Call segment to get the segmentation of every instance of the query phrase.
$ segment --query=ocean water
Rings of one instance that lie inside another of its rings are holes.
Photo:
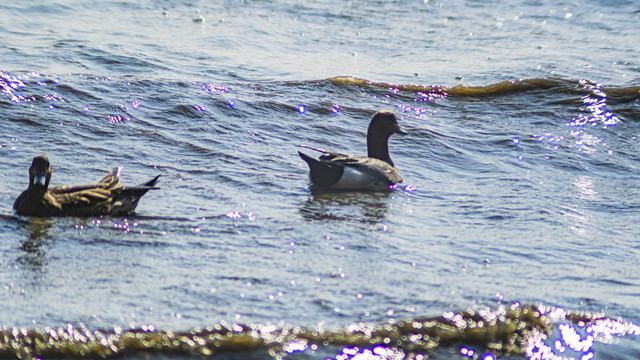
[[[105,332],[118,339],[125,335],[201,334],[219,328],[233,329],[213,354],[223,358],[358,359],[561,359],[636,359],[640,357],[640,185],[637,180],[640,163],[640,5],[634,1],[355,1],[72,1],[0,3],[0,198],[0,323],[4,330],[0,350],[3,356],[110,356],[81,346]],[[52,185],[97,182],[111,167],[124,166],[122,182],[135,185],[160,174],[160,188],[145,195],[132,217],[26,218],[13,214],[13,201],[26,187],[32,157],[45,152],[54,166]],[[365,133],[371,116],[380,109],[392,109],[409,135],[390,139],[390,153],[407,183],[391,193],[310,193],[307,166],[296,154],[301,144],[348,153],[366,154]],[[208,355],[217,345],[194,343],[178,350],[165,346],[142,352],[146,339],[137,348],[114,344],[113,354],[133,358],[177,358]],[[529,330],[502,338],[491,321],[451,322],[466,313],[505,319],[509,310],[530,309],[548,322],[546,328],[525,315],[518,318]],[[433,336],[429,339],[396,334],[403,323],[438,323],[440,318],[457,337]],[[37,350],[34,339],[54,331],[53,345],[64,339],[73,344],[57,353]],[[363,331],[365,341],[339,336],[360,331],[365,325],[396,332]],[[331,334],[321,340],[308,338],[300,329]],[[11,339],[20,339],[21,350],[11,349]]]

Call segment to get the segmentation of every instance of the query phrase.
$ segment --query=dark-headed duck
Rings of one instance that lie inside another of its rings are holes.
[[[388,149],[388,139],[393,134],[405,135],[408,133],[399,127],[396,116],[392,111],[384,110],[378,112],[373,116],[368,128],[367,139],[368,156],[347,155],[301,145],[303,147],[323,153],[317,160],[299,151],[302,159],[308,163],[310,170],[310,179],[315,189],[324,190],[350,190],[354,191],[361,190],[380,191],[391,190],[396,184],[404,182],[402,177],[390,157]]]
[[[60,186],[48,187],[53,170],[46,155],[39,155],[34,158],[29,170],[29,184],[27,190],[20,194],[14,203],[14,208],[19,215],[44,217],[49,216],[99,216],[103,215],[120,216],[133,212],[140,199],[148,190],[157,189],[155,185],[158,181],[159,175],[149,181],[134,187],[126,187],[118,183],[122,167],[114,168],[101,180],[96,184],[73,186]]]

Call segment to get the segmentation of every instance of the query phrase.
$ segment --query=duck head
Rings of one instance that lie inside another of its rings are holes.
[[[29,188],[41,189],[45,191],[49,188],[48,187],[52,172],[48,157],[45,155],[37,155],[33,160],[31,165],[29,169]]]
[[[388,139],[393,134],[407,135],[408,133],[403,129],[399,126],[396,115],[392,111],[388,110],[381,110],[373,116],[368,129],[368,136],[384,137]]]
[[[394,165],[390,158],[388,148],[388,140],[391,135],[396,134],[404,135],[409,134],[399,126],[396,115],[391,110],[381,110],[373,116],[368,129],[367,136],[367,140],[368,156],[388,162],[390,165],[395,166]]]

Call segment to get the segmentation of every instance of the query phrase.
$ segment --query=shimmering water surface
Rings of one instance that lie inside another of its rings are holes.
[[[403,358],[464,359],[516,358],[635,359],[640,358],[640,244],[640,185],[637,180],[640,163],[640,6],[634,1],[366,1],[126,1],[56,1],[0,3],[0,298],[1,354],[39,356],[28,352],[3,352],[9,338],[56,336],[82,342],[74,329],[103,345],[124,346],[130,333],[203,335],[229,328],[239,336],[221,344],[228,358],[363,359]],[[144,196],[135,215],[125,218],[24,218],[13,215],[12,202],[25,187],[31,158],[41,152],[49,155],[54,169],[52,184],[77,184],[97,181],[112,167],[123,165],[123,183],[136,184],[161,173],[160,189]],[[393,109],[409,136],[391,138],[390,152],[407,185],[388,194],[350,193],[311,195],[306,165],[297,155],[296,145],[303,144],[349,153],[365,154],[365,134],[370,116],[380,109]],[[528,315],[517,319],[528,326],[519,350],[496,349],[496,330],[464,332],[461,328],[511,329],[506,310],[532,307],[546,320],[540,325]],[[460,335],[447,342],[441,333],[433,343],[401,332],[403,322],[439,327],[439,316]],[[195,352],[156,347],[157,358],[213,354],[195,339]],[[113,352],[62,351],[65,355],[107,356]],[[372,338],[342,340],[343,333],[363,332]],[[329,331],[330,337],[313,339],[304,330]],[[484,314],[484,320],[464,318],[463,311]]]

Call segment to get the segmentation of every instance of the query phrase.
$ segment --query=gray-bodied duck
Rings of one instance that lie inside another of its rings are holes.
[[[103,215],[122,216],[133,212],[140,199],[148,190],[155,189],[160,175],[138,186],[129,187],[119,184],[120,174],[122,167],[114,168],[101,180],[96,184],[73,186],[57,186],[49,187],[52,171],[48,157],[44,155],[39,155],[34,157],[33,161],[29,169],[29,184],[27,190],[20,194],[14,203],[14,208],[19,215],[44,217],[53,216],[99,216]]]
[[[310,167],[310,179],[315,190],[342,191],[387,191],[391,189],[397,184],[403,182],[402,177],[389,155],[388,140],[392,134],[407,135],[406,131],[399,127],[396,116],[392,111],[383,110],[376,113],[372,118],[367,131],[367,142],[368,156],[347,155],[301,145],[303,147],[323,153],[317,160],[299,151],[299,155]]]

